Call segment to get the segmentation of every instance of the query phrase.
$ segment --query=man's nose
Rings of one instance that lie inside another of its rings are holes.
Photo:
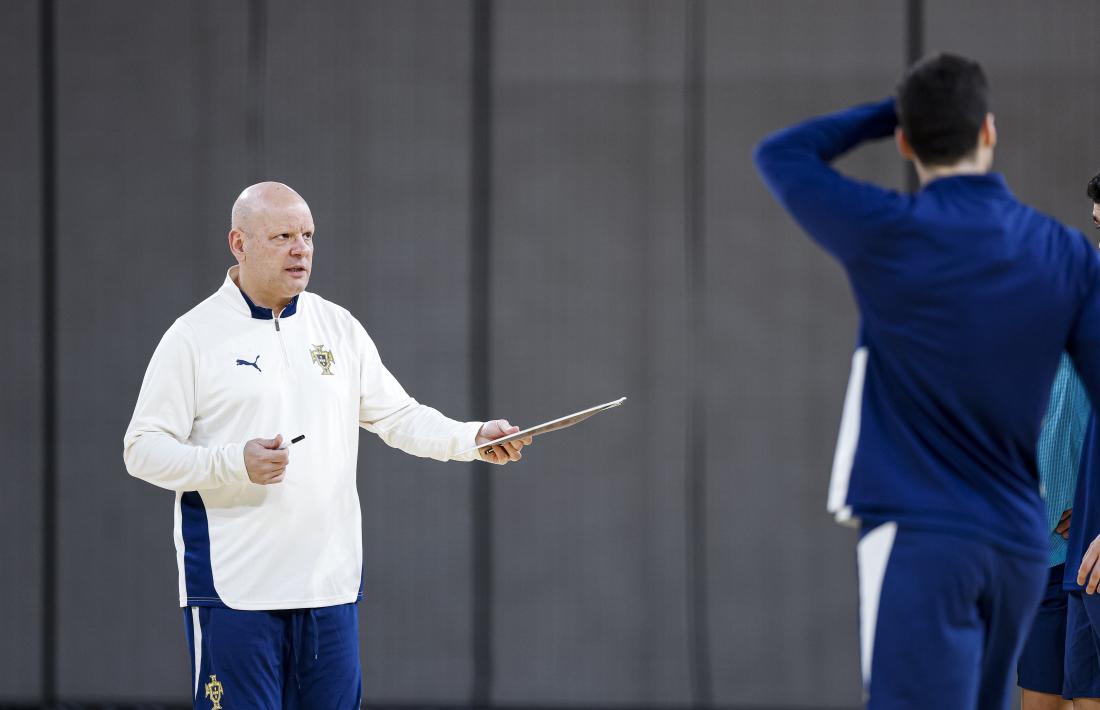
[[[307,241],[303,235],[298,235],[293,241],[291,245],[291,254],[297,255],[307,253],[312,250],[312,245]]]

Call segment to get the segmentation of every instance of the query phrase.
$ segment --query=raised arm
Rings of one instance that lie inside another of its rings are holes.
[[[888,226],[904,207],[905,198],[895,192],[846,177],[834,169],[829,163],[863,142],[892,136],[897,123],[893,98],[814,118],[777,132],[765,138],[754,150],[754,160],[765,183],[779,202],[817,242],[841,261],[847,261],[858,254],[863,245],[883,227]]]

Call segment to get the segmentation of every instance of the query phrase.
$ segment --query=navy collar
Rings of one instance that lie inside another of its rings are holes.
[[[957,186],[966,186],[974,189],[983,190],[988,189],[999,192],[1011,193],[1002,174],[994,172],[988,172],[981,174],[974,174],[952,175],[937,178],[924,185],[922,189],[939,189],[943,188],[950,189],[957,189]]]
[[[251,313],[252,319],[268,320],[272,320],[274,316],[272,309],[261,307],[255,304],[245,292],[238,287],[239,292],[244,299]],[[278,317],[285,318],[295,314],[299,296],[300,294],[293,297]]]

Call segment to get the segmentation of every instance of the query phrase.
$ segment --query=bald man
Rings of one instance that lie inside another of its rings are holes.
[[[124,458],[129,474],[175,492],[175,542],[179,572],[179,594],[192,660],[193,707],[358,709],[361,698],[357,603],[361,596],[361,520],[356,488],[358,433],[360,426],[406,452],[443,461],[478,459],[486,443],[519,430],[504,420],[462,423],[412,399],[383,364],[365,329],[348,311],[307,291],[314,251],[314,223],[307,203],[289,186],[267,181],[247,188],[233,206],[228,245],[237,262],[218,291],[172,323],[152,356],[124,442]],[[483,459],[500,465],[519,460],[526,439],[490,448]]]

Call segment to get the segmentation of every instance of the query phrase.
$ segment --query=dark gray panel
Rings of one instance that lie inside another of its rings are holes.
[[[1100,54],[1095,31],[1100,25],[1100,5],[1086,0],[1075,0],[1050,6],[1017,0],[1008,2],[984,1],[950,2],[931,0],[926,3],[926,44],[929,50],[954,51],[981,61],[991,83],[993,110],[999,135],[994,168],[1003,173],[1017,197],[1079,229],[1091,229],[1091,204],[1084,192],[1088,180],[1100,170],[1100,99],[1095,88],[1100,84]],[[972,31],[977,22],[984,28],[979,34]]]
[[[265,177],[288,182],[310,202],[317,228],[315,267],[310,289],[348,308],[367,327],[388,366],[413,396],[457,419],[475,419],[485,414],[470,411],[468,315],[469,243],[469,4],[445,1],[328,2],[320,5],[278,0],[270,4],[267,60]],[[364,519],[365,602],[361,605],[364,688],[369,701],[465,702],[471,684],[470,466],[414,458],[388,448],[373,435],[361,439],[359,487]]]
[[[684,3],[624,2],[509,2],[496,4],[493,232],[491,267],[493,415],[533,423],[622,395],[631,397],[625,407],[538,441],[520,465],[494,472],[494,701],[519,704],[597,704],[688,703],[684,511],[685,314],[683,180]]]
[[[753,146],[765,133],[810,116],[890,94],[904,62],[904,3],[871,0],[759,1],[707,4],[706,220],[709,391],[707,460],[710,620],[716,702],[723,705],[855,706],[860,697],[854,534],[834,525],[825,512],[826,489],[855,336],[855,311],[842,271],[812,244],[766,192],[749,158]],[[886,143],[856,152],[841,168],[891,186],[902,186],[902,164]]]
[[[66,698],[161,698],[186,701],[190,666],[178,603],[172,533],[172,494],[129,478],[121,460],[121,443],[150,354],[171,322],[219,286],[232,259],[225,244],[230,205],[244,181],[245,3],[121,0],[110,3],[59,3],[59,94],[60,462],[59,685]]]
[[[9,223],[0,235],[7,268],[0,285],[0,302],[6,304],[4,335],[0,343],[0,393],[0,445],[6,456],[5,486],[0,496],[0,516],[6,532],[0,538],[0,608],[5,610],[5,630],[0,636],[0,702],[29,701],[39,698],[41,645],[41,572],[42,548],[41,523],[43,384],[47,359],[42,349],[42,295],[41,184],[38,2],[19,0],[0,5],[0,87],[9,100],[0,116],[0,193]]]

